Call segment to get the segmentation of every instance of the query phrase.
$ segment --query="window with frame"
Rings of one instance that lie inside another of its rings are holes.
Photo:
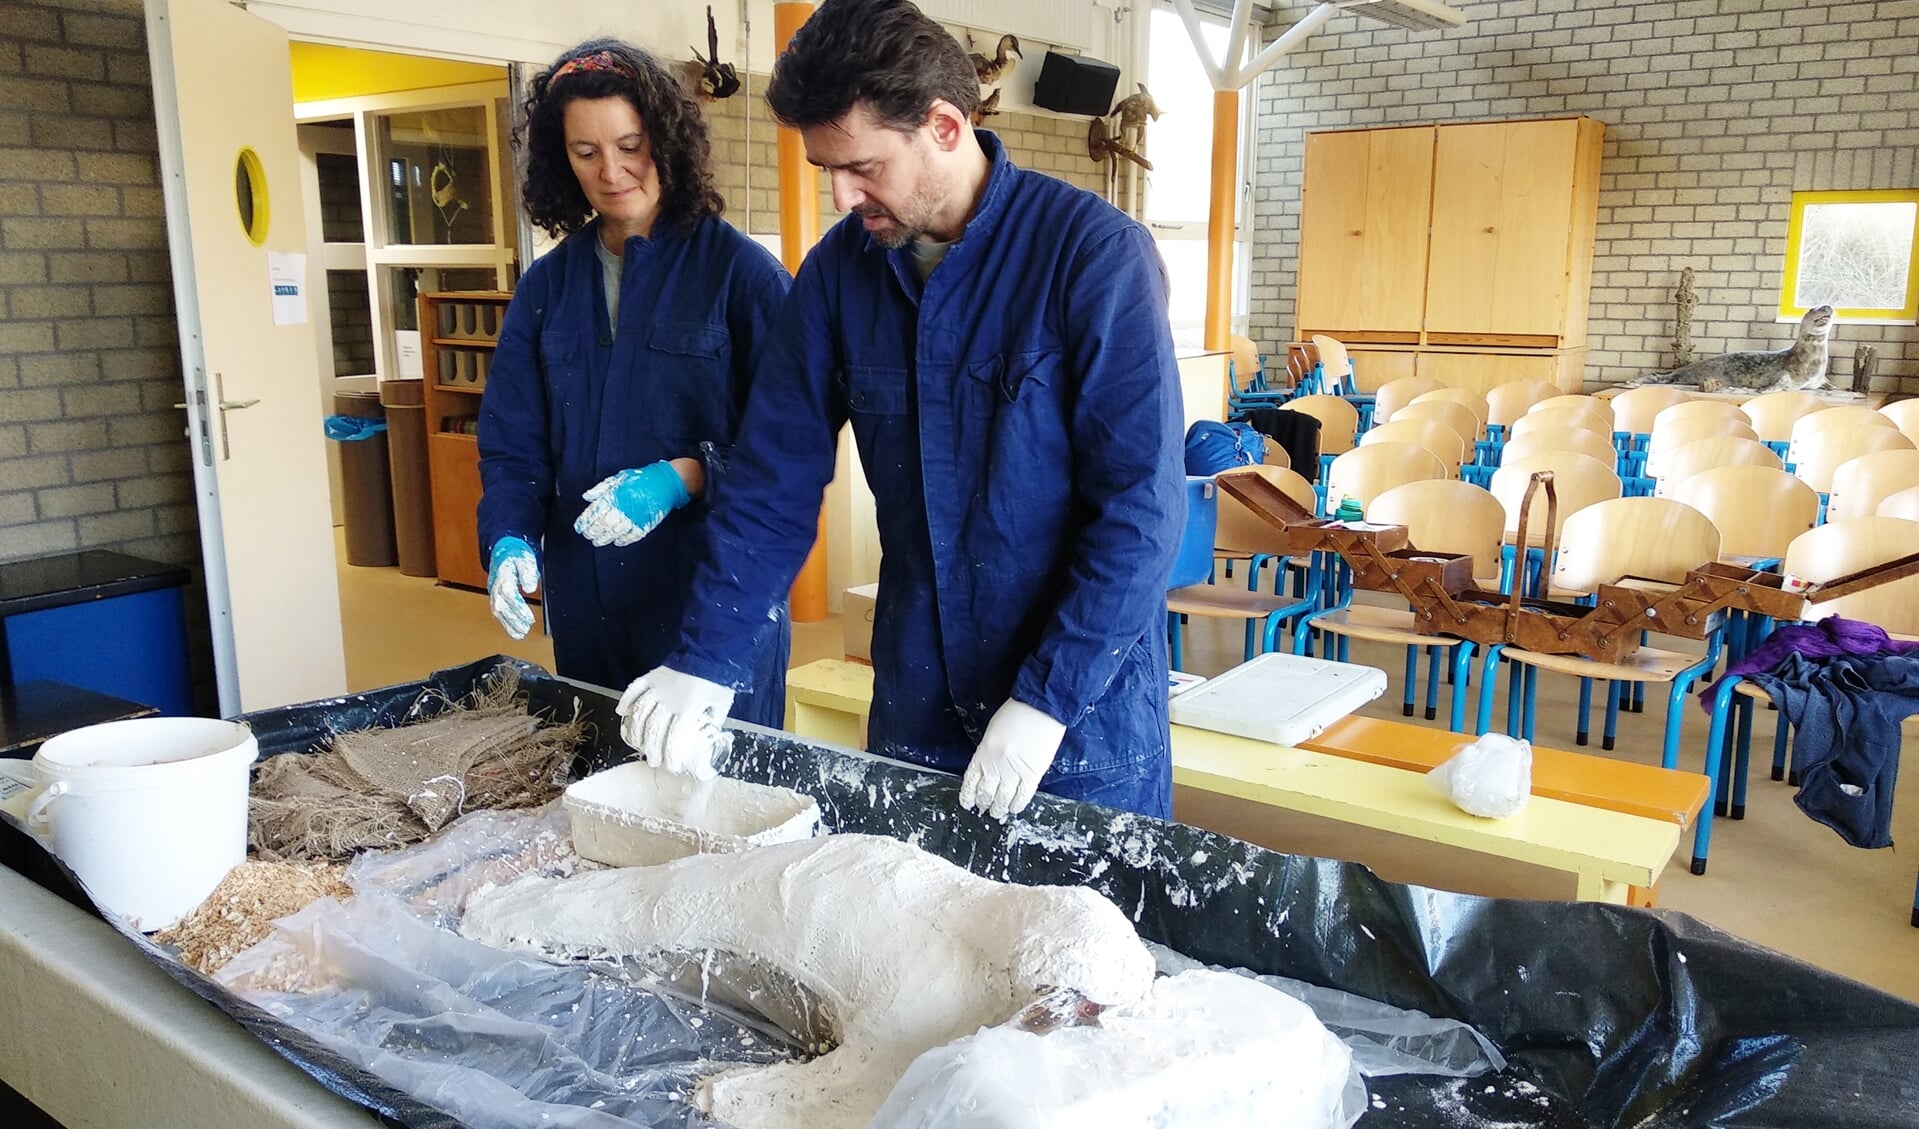
[[[1786,255],[1779,301],[1780,320],[1796,320],[1812,307],[1831,304],[1838,320],[1856,323],[1911,324],[1919,319],[1919,189],[1879,191],[1795,192],[1792,196]]]
[[[1169,311],[1176,343],[1186,348],[1201,346],[1206,298],[1207,235],[1211,178],[1213,87],[1178,14],[1164,3],[1153,6],[1148,27],[1147,85],[1163,114],[1157,123],[1148,125],[1147,155],[1155,167],[1146,177],[1144,217],[1167,267],[1171,291]],[[1255,99],[1251,87],[1242,92],[1239,168],[1242,190],[1237,193],[1233,253],[1233,331],[1246,333],[1250,295],[1250,251],[1245,186],[1250,165],[1251,109]],[[1230,31],[1224,23],[1204,19],[1201,32],[1217,57],[1225,53]]]

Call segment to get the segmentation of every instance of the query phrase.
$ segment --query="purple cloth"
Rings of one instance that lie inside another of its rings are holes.
[[[1843,655],[1866,656],[1907,654],[1919,649],[1919,642],[1895,641],[1878,625],[1833,616],[1811,624],[1789,624],[1778,627],[1763,643],[1738,661],[1730,664],[1722,677],[1772,671],[1782,666],[1790,655],[1799,655],[1809,659],[1828,658]],[[1699,706],[1710,712],[1714,683],[1704,683],[1698,692]]]

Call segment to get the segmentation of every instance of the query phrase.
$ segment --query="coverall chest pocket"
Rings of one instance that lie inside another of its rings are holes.
[[[639,378],[643,385],[641,397],[653,422],[652,431],[660,436],[690,445],[709,440],[724,444],[732,442],[737,423],[732,392],[730,340],[724,325],[692,322],[667,322],[654,327],[649,337]]]
[[[1062,354],[1056,349],[995,355],[966,365],[968,395],[960,407],[961,428],[955,456],[959,466],[969,467],[992,520],[980,530],[1006,543],[990,547],[1018,555],[1010,559],[1032,560],[1031,548],[1049,543],[1068,520],[1074,464],[1069,422],[1071,409],[1062,377]]]

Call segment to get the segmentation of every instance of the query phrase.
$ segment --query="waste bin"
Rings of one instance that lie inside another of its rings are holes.
[[[340,442],[346,553],[349,565],[379,567],[396,565],[397,561],[385,415],[378,392],[338,392],[334,398],[335,416],[327,420],[329,437]]]
[[[392,503],[399,571],[406,576],[429,577],[437,576],[423,380],[390,380],[380,382],[379,396],[385,412],[392,490]]]
[[[183,588],[190,580],[188,569],[102,549],[0,563],[0,686],[45,681],[150,706],[172,717],[194,713]],[[0,689],[0,708],[10,713],[15,709]]]

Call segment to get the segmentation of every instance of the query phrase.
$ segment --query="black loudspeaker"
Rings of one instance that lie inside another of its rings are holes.
[[[1035,88],[1033,101],[1036,106],[1058,112],[1098,117],[1106,115],[1112,107],[1120,72],[1118,66],[1084,56],[1066,55],[1048,50],[1044,58],[1042,71]]]

